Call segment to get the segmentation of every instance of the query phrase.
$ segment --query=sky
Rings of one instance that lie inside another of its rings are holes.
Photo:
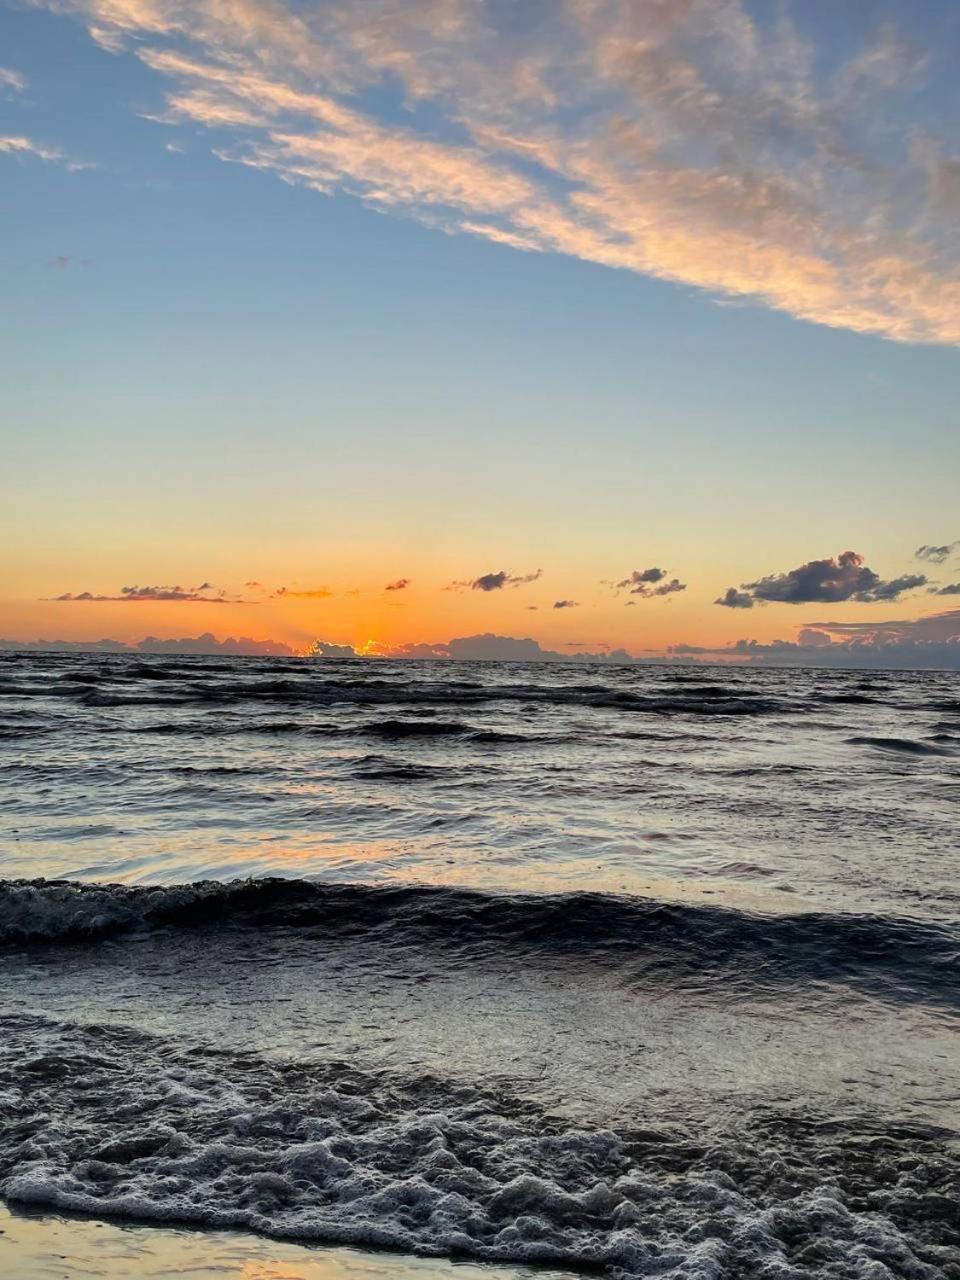
[[[949,1],[523,0],[0,0],[0,537],[0,636],[11,641],[171,641],[205,635],[303,651],[316,643],[368,653],[451,654],[451,640],[493,635],[483,652],[512,657],[519,638],[541,653],[843,663],[847,658],[960,667],[960,96],[960,7]]]

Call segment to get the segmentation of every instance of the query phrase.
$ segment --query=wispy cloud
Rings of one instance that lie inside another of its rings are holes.
[[[455,591],[470,589],[488,593],[501,590],[506,587],[517,587],[535,582],[543,576],[543,569],[538,569],[527,574],[513,575],[506,570],[494,571],[483,574],[473,579],[458,580],[447,585],[444,589]]]
[[[393,592],[405,590],[410,584],[410,579],[406,578],[399,578],[385,585],[385,591]]]
[[[26,86],[26,78],[20,73],[8,68],[0,67],[0,91],[5,90],[15,93],[19,93],[25,90]]]
[[[324,599],[332,597],[334,593],[325,586],[301,589],[282,586],[277,588],[274,594],[277,598],[300,599]]]
[[[562,599],[555,602],[552,607],[556,610],[569,609],[579,607],[577,602],[571,599]]]
[[[72,159],[59,149],[43,144],[23,135],[0,135],[0,153],[23,157],[29,157],[60,165],[71,172],[78,172],[95,167],[90,163]]]
[[[212,129],[218,156],[324,192],[346,191],[381,209],[399,210],[447,231],[460,231],[517,249],[549,251],[698,287],[722,298],[755,301],[803,319],[903,341],[960,344],[960,250],[956,234],[960,168],[934,107],[943,63],[864,9],[852,23],[853,48],[838,66],[792,18],[805,13],[801,4],[748,7],[746,0],[564,0],[523,10],[459,0],[342,0],[306,7],[282,0],[67,0],[104,48],[130,48],[169,83],[165,118]],[[386,107],[382,86],[398,86],[412,110],[401,125]]]
[[[77,259],[73,255],[65,254],[57,254],[48,261],[48,266],[52,269],[59,271],[66,271],[75,267],[88,268],[92,263],[92,259],[84,258]]]
[[[916,559],[938,565],[945,563],[952,555],[960,550],[960,539],[949,544],[933,545],[926,544],[919,546],[914,554]]]
[[[860,603],[892,602],[897,600],[905,593],[925,586],[929,580],[922,574],[909,574],[886,580],[864,564],[864,556],[849,550],[834,558],[812,560],[784,573],[772,574],[755,581],[741,584],[742,589],[730,588],[714,603],[731,608],[750,608],[755,603],[784,603],[793,605],[817,602],[834,603],[849,601]]]
[[[85,591],[78,593],[66,592],[51,598],[54,602],[67,603],[134,603],[157,602],[221,604],[248,604],[254,602],[238,597],[230,597],[206,581],[194,587],[170,586],[122,586],[118,595],[108,595]]]

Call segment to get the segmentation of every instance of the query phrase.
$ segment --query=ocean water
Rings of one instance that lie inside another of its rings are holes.
[[[960,822],[960,680],[955,674],[776,671],[691,667],[354,662],[3,653],[0,671],[0,1193],[12,1204],[155,1222],[178,1222],[423,1255],[625,1277],[960,1277]]]

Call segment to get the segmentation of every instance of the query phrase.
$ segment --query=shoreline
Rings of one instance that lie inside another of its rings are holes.
[[[13,1207],[0,1200],[0,1272],[18,1280],[132,1280],[246,1280],[448,1280],[569,1280],[573,1273],[529,1267],[513,1267],[320,1245],[300,1245],[241,1232],[74,1216],[47,1210]]]

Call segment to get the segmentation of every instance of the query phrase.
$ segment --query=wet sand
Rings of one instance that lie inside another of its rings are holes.
[[[483,1266],[340,1248],[306,1247],[239,1233],[123,1224],[48,1214],[27,1213],[0,1205],[0,1274],[7,1280],[173,1280],[323,1280],[530,1280],[562,1280],[565,1272]]]

